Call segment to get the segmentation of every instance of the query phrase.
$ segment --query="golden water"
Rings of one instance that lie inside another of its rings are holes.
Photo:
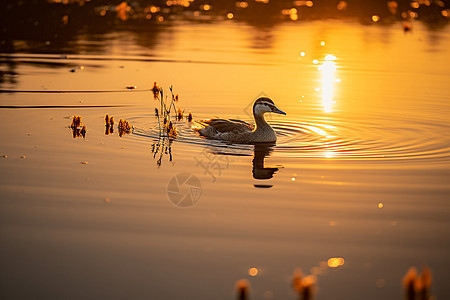
[[[401,278],[410,266],[428,265],[433,273],[432,293],[439,299],[448,298],[449,222],[450,108],[448,86],[450,80],[449,27],[430,29],[417,22],[412,33],[405,34],[398,23],[387,26],[364,26],[354,22],[318,21],[299,25],[281,24],[270,28],[223,22],[207,25],[181,22],[163,28],[156,37],[146,39],[127,31],[98,37],[80,36],[73,46],[73,54],[21,53],[1,55],[1,67],[10,73],[2,78],[0,100],[0,156],[0,164],[2,288],[8,296],[13,290],[23,296],[37,295],[61,298],[65,295],[123,299],[233,299],[235,281],[248,277],[252,288],[252,299],[295,299],[289,279],[295,268],[318,275],[317,299],[402,299]],[[197,137],[186,120],[175,121],[179,136],[172,142],[160,138],[154,108],[160,106],[149,90],[155,81],[167,90],[171,84],[180,97],[178,106],[198,119],[215,117],[238,118],[251,122],[251,103],[260,95],[269,96],[288,115],[266,115],[279,136],[276,146],[230,145]],[[178,208],[169,201],[167,188],[174,175],[185,172],[195,175],[202,184],[200,200],[191,208]],[[128,120],[134,127],[132,135],[105,135],[104,114]],[[80,115],[88,130],[85,138],[73,139],[69,128],[71,115]],[[322,267],[332,257],[345,259],[338,268]],[[20,289],[25,282],[30,288]],[[137,90],[125,89],[135,85]]]

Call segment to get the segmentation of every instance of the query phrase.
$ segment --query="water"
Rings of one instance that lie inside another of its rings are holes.
[[[450,33],[447,26],[432,29],[415,22],[413,32],[404,33],[399,23],[369,26],[350,21],[312,21],[299,24],[282,23],[269,27],[222,21],[205,24],[185,21],[175,21],[159,27],[157,35],[121,31],[95,35],[77,35],[70,43],[71,47],[50,45],[51,51],[38,51],[28,44],[25,52],[1,55],[2,76],[0,154],[8,157],[0,159],[1,229],[1,289],[4,296],[61,298],[69,294],[77,299],[88,294],[94,298],[235,299],[234,285],[238,279],[247,278],[251,285],[251,299],[296,299],[290,280],[295,268],[317,275],[317,299],[402,299],[401,280],[409,267],[428,265],[433,273],[432,294],[438,299],[448,298],[449,196],[450,122],[448,55]],[[180,99],[176,105],[199,120],[217,116],[252,121],[251,104],[259,95],[268,95],[287,116],[271,115],[266,118],[279,135],[276,145],[232,145],[200,138],[185,119],[174,122],[179,136],[172,141],[160,136],[154,109],[160,105],[149,91],[156,80],[167,92],[172,84]],[[167,189],[170,181],[179,173],[193,174],[201,182],[201,196],[193,207],[181,209],[170,203]],[[135,129],[121,138],[116,133],[105,135],[104,114],[128,120]],[[85,138],[73,138],[69,128],[71,115],[80,115],[88,130]],[[332,257],[342,257],[346,263],[336,268],[322,266]],[[259,269],[255,277],[247,274],[251,267]]]

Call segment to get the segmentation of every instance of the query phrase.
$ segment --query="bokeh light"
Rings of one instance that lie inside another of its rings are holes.
[[[344,259],[341,257],[335,257],[328,259],[327,263],[328,267],[332,268],[336,268],[340,266],[344,265]]]
[[[259,272],[257,268],[255,267],[251,267],[248,271],[248,273],[249,275],[255,277],[253,276],[257,276]]]

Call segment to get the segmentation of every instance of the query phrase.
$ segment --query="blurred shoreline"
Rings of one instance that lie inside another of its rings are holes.
[[[25,52],[42,53],[60,53],[61,46],[67,46],[67,41],[76,40],[78,35],[94,36],[119,31],[131,32],[143,38],[148,39],[178,21],[199,22],[204,24],[222,21],[241,22],[252,26],[270,29],[278,24],[288,22],[299,23],[316,20],[340,19],[357,21],[365,25],[375,24],[389,25],[401,22],[408,22],[404,27],[405,31],[411,28],[409,23],[416,20],[422,22],[431,29],[438,29],[448,26],[449,5],[442,1],[372,1],[368,3],[364,1],[274,1],[264,0],[242,1],[223,1],[219,0],[201,1],[192,0],[120,1],[52,0],[34,0],[0,4],[0,21],[2,28],[0,43],[0,52],[5,53]]]

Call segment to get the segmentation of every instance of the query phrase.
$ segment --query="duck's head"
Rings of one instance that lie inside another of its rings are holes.
[[[265,113],[269,112],[286,115],[287,114],[283,111],[277,108],[274,103],[270,98],[264,97],[259,97],[255,102],[253,106],[253,112],[255,116],[261,116]]]

